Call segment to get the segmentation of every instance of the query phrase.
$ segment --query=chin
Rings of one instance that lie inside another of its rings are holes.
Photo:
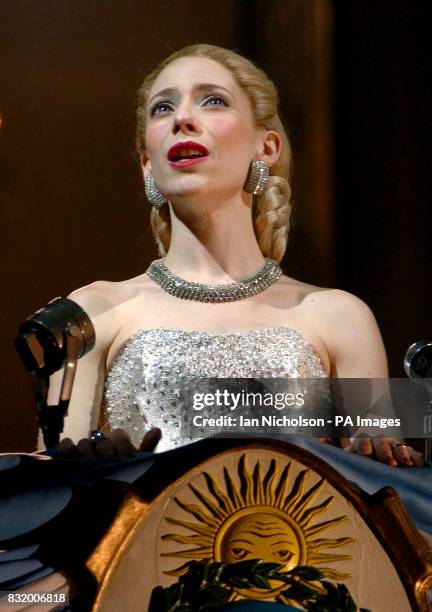
[[[168,200],[172,200],[197,197],[202,196],[209,193],[209,188],[208,181],[204,177],[196,176],[184,176],[173,184],[169,186],[166,193]]]

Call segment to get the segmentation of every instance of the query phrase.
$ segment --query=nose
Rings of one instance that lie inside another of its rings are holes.
[[[178,107],[174,117],[173,130],[173,134],[176,134],[180,132],[187,134],[190,133],[196,133],[200,131],[199,124],[198,120],[190,104],[183,104]]]

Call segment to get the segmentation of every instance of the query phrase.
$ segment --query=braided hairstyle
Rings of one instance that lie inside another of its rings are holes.
[[[257,126],[276,131],[282,139],[281,155],[278,160],[270,169],[270,176],[264,192],[259,198],[254,197],[253,212],[253,222],[258,243],[264,256],[280,262],[286,249],[292,208],[291,201],[291,190],[289,182],[291,163],[291,150],[288,138],[278,114],[278,94],[273,83],[264,72],[247,59],[232,51],[217,46],[205,44],[196,44],[184,48],[174,53],[167,58],[152,72],[146,77],[138,92],[137,113],[136,147],[139,154],[145,152],[145,141],[148,95],[155,80],[165,67],[172,62],[183,57],[201,57],[214,60],[229,70],[238,84],[249,98],[254,118]],[[165,256],[169,247],[171,235],[171,225],[168,205],[158,209],[151,207],[151,225],[160,255]]]

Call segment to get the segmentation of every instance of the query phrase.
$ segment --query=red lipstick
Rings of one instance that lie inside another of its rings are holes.
[[[193,141],[185,141],[174,144],[169,150],[167,156],[169,163],[169,165],[174,168],[185,168],[205,160],[209,156],[209,151],[202,145]]]

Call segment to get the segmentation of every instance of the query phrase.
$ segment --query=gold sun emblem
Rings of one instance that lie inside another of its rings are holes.
[[[335,500],[331,495],[314,506],[313,501],[325,483],[324,478],[308,488],[309,469],[305,469],[290,483],[290,462],[281,472],[276,460],[272,459],[266,473],[262,477],[260,463],[256,461],[252,474],[248,468],[243,454],[238,462],[238,485],[228,469],[224,467],[225,492],[212,474],[203,472],[209,495],[192,483],[188,485],[200,504],[188,503],[175,496],[175,503],[196,519],[192,522],[166,516],[168,523],[188,529],[192,534],[170,533],[162,536],[163,540],[188,545],[187,549],[161,553],[165,557],[173,557],[191,560],[204,560],[231,563],[243,560],[256,559],[283,564],[281,571],[288,571],[298,566],[315,566],[329,579],[342,580],[351,576],[326,565],[351,559],[351,555],[337,554],[323,550],[341,547],[355,540],[349,537],[335,538],[322,538],[321,535],[346,519],[342,516],[319,522],[316,520],[327,512]],[[272,590],[254,588],[237,590],[238,598],[245,597],[259,599],[275,598],[286,587],[282,582],[272,581]],[[165,573],[178,576],[187,571],[187,563]]]

